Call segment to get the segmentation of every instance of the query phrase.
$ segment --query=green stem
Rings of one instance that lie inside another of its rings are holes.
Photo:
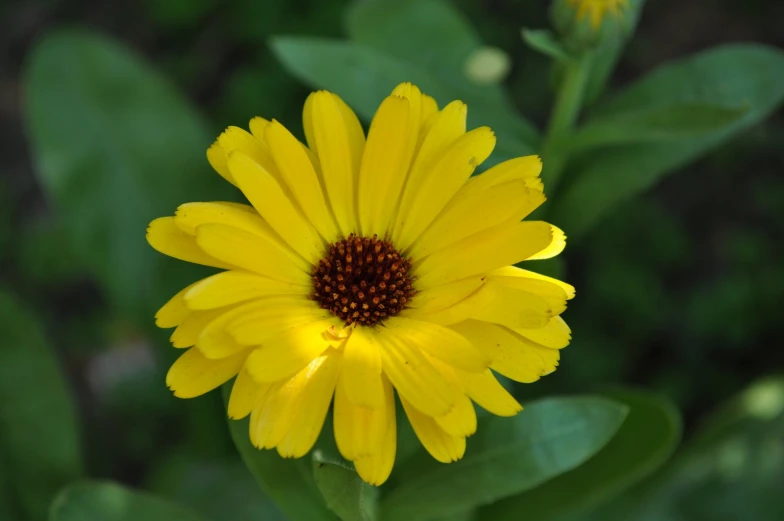
[[[568,161],[568,142],[579,116],[583,101],[588,74],[590,67],[590,57],[587,53],[565,63],[565,68],[542,148],[542,153],[544,170],[542,176],[547,190],[552,192],[557,184]]]

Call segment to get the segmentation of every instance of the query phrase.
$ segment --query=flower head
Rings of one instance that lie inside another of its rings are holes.
[[[523,409],[496,380],[493,371],[521,382],[532,382],[556,369],[560,350],[570,342],[570,329],[560,317],[575,290],[567,284],[511,265],[522,261],[549,258],[563,251],[564,233],[547,223],[521,221],[545,200],[537,156],[514,158],[473,177],[474,169],[492,153],[496,137],[488,127],[466,130],[466,106],[457,100],[439,110],[435,101],[410,84],[401,84],[381,104],[366,135],[354,112],[336,95],[322,91],[310,95],[304,107],[305,146],[277,121],[253,118],[249,131],[229,127],[206,153],[216,171],[241,190],[251,205],[225,202],[187,203],[172,216],[152,221],[146,239],[157,251],[182,260],[217,268],[221,271],[180,291],[156,314],[157,326],[175,329],[170,339],[175,347],[187,349],[170,369],[166,381],[177,397],[190,398],[206,393],[235,377],[227,413],[234,419],[250,415],[250,439],[257,448],[275,449],[284,457],[303,457],[313,446],[334,399],[334,435],[341,454],[354,463],[365,482],[382,484],[391,473],[396,447],[395,391],[422,445],[440,462],[456,461],[464,455],[466,437],[476,432],[475,402],[496,415],[511,416]]]
[[[568,0],[568,2],[577,8],[577,19],[581,20],[588,17],[594,30],[598,29],[607,14],[609,13],[617,17],[621,15],[622,9],[628,6],[628,0]]]

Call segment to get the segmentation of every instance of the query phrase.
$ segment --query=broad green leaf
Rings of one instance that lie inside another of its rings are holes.
[[[247,520],[278,521],[287,521],[283,515],[272,502],[259,488],[255,480],[243,463],[238,458],[227,461],[223,459],[212,459],[206,460],[192,456],[184,450],[176,452],[174,456],[155,466],[154,473],[150,479],[146,480],[145,488],[156,494],[183,505],[201,514],[206,519],[213,521],[243,521]]]
[[[553,521],[567,519],[572,515],[609,499],[651,474],[669,458],[680,440],[681,424],[678,411],[668,399],[642,391],[626,390],[616,390],[606,393],[609,397],[629,407],[629,414],[617,433],[600,451],[584,464],[569,472],[565,473],[530,491],[500,501],[482,510],[479,517],[497,521],[517,520],[521,511],[537,521]]]
[[[249,438],[249,422],[247,418],[242,420],[228,419],[230,434],[241,457],[263,491],[291,521],[335,521],[335,517],[328,509],[314,480],[311,464],[306,458],[292,459],[282,459],[275,450],[259,450],[252,445]],[[228,403],[232,384],[225,384],[223,388],[224,402]]]
[[[606,117],[599,117],[588,121],[573,137],[569,146],[573,154],[593,148],[636,143],[670,141],[687,138],[698,137],[724,130],[742,119],[748,110],[748,106],[723,106],[705,103],[686,102],[663,106],[647,107],[632,111]]]
[[[8,295],[0,291],[0,460],[2,466],[3,481],[12,489],[8,495],[16,501],[27,519],[34,521],[45,519],[48,506],[54,496],[63,485],[81,476],[82,470],[74,404],[58,363],[43,334],[43,327]]]
[[[178,204],[194,200],[220,200],[230,193],[228,185],[209,169],[204,153],[212,140],[204,121],[176,89],[141,59],[110,39],[85,31],[70,30],[52,32],[36,45],[28,59],[23,77],[26,120],[38,177],[45,192],[52,201],[75,252],[108,292],[110,302],[119,310],[135,312],[137,317],[148,317],[151,309],[159,306],[190,277],[187,268],[180,267],[176,273],[164,273],[162,268],[176,264],[152,250],[145,242],[145,228],[153,218],[172,214]]]
[[[626,45],[633,35],[641,17],[646,0],[629,0],[625,12],[625,22],[621,24],[605,24],[603,39],[591,55],[591,69],[586,84],[585,100],[587,104],[591,104],[600,97],[614,71]]]
[[[654,142],[608,148],[587,155],[570,170],[574,178],[564,181],[565,191],[557,197],[551,214],[552,220],[567,231],[572,239],[585,235],[600,219],[621,203],[641,193],[667,174],[685,165],[744,130],[758,123],[774,110],[784,98],[784,54],[780,50],[759,45],[728,45],[683,60],[665,65],[619,94],[598,113],[602,117],[609,117],[636,110],[688,103],[702,103],[723,106],[748,106],[743,117],[728,127],[700,136],[664,143]]]
[[[336,461],[323,455],[320,451],[315,451],[313,455],[313,472],[315,481],[328,507],[343,521],[372,521],[376,519],[377,499],[377,489],[364,482],[353,468],[341,461]]]
[[[784,436],[784,376],[769,378],[756,383],[726,406],[722,407],[711,416],[692,440],[661,472],[623,496],[578,519],[585,521],[734,521],[740,520],[778,521],[784,518],[784,497],[781,493],[781,485],[784,481],[784,451],[780,443]]]
[[[585,462],[610,440],[623,422],[627,409],[624,405],[608,399],[596,397],[572,397],[541,400],[527,405],[524,411],[514,418],[486,417],[475,436],[470,439],[465,457],[460,461],[447,465],[440,464],[424,453],[406,462],[401,472],[409,475],[389,495],[382,499],[381,512],[383,519],[412,521],[456,514],[530,489]]]
[[[199,516],[185,508],[146,493],[133,491],[112,482],[86,481],[67,486],[57,497],[51,507],[48,521],[202,521]]]
[[[534,30],[523,28],[521,32],[521,36],[528,46],[537,51],[550,58],[561,62],[573,59],[556,38],[552,32],[548,30]]]
[[[469,119],[472,126],[489,125],[496,131],[497,145],[492,158],[493,162],[505,159],[534,153],[535,145],[515,117],[511,117],[508,109],[495,105],[472,104],[450,85],[427,69],[361,44],[327,39],[303,37],[279,37],[272,40],[272,49],[290,72],[313,87],[326,89],[338,94],[366,121],[370,121],[382,100],[401,82],[409,81],[415,84],[424,92],[434,97],[442,106],[450,101],[463,98],[469,105]]]
[[[469,104],[469,118],[472,125],[489,125],[499,132],[509,133],[529,144],[537,142],[537,133],[534,127],[515,112],[513,105],[500,85],[478,85],[470,82],[465,72],[466,63],[471,54],[485,45],[465,16],[448,0],[373,0],[369,1],[356,1],[347,14],[347,33],[353,41],[373,48],[383,53],[430,72],[441,82],[449,88],[449,97],[445,99],[435,98],[442,104],[459,98]],[[403,77],[400,81],[410,81]]]

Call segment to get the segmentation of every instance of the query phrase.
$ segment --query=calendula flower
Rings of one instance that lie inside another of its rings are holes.
[[[591,25],[595,30],[599,27],[607,14],[609,13],[615,16],[620,16],[623,9],[628,6],[628,0],[568,0],[568,2],[577,8],[577,18],[581,20],[586,17],[590,18]]]
[[[493,371],[521,382],[532,382],[556,369],[560,350],[570,342],[570,330],[560,316],[575,290],[565,283],[511,265],[518,262],[553,257],[565,247],[564,233],[547,223],[520,221],[544,201],[539,157],[529,156],[506,161],[473,178],[472,173],[492,152],[496,137],[488,127],[466,131],[466,105],[456,100],[440,110],[434,100],[406,82],[382,102],[366,135],[353,111],[337,95],[319,91],[308,97],[304,110],[305,146],[277,121],[253,118],[249,132],[230,126],[206,153],[216,171],[241,190],[250,203],[200,202],[181,205],[173,216],[154,220],[146,235],[151,246],[168,256],[224,270],[182,290],[157,312],[157,326],[176,329],[170,338],[175,347],[187,349],[168,371],[167,383],[178,397],[196,397],[235,377],[228,408],[230,418],[250,417],[250,439],[257,448],[276,448],[282,457],[302,457],[313,447],[334,398],[333,426],[338,449],[367,483],[382,484],[391,472],[396,450],[395,390],[421,443],[438,461],[451,462],[463,457],[466,437],[476,432],[475,402],[496,415],[512,416],[522,409],[497,381]]]

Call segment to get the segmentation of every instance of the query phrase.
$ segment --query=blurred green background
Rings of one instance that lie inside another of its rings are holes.
[[[244,126],[253,115],[278,119],[301,136],[301,106],[311,89],[286,70],[267,43],[275,35],[343,37],[347,0],[256,1],[252,0],[5,1],[0,8],[0,281],[1,297],[0,394],[0,440],[13,450],[0,453],[0,519],[43,519],[51,496],[64,480],[83,474],[147,489],[187,505],[213,520],[280,519],[280,513],[262,496],[237,456],[226,426],[219,392],[189,402],[174,399],[164,385],[165,370],[176,355],[151,320],[155,309],[200,272],[160,258],[143,243],[144,227],[136,217],[149,207],[174,209],[181,201],[235,198],[210,170],[203,151],[226,125]],[[784,400],[779,379],[763,380],[784,368],[779,304],[784,300],[784,114],[780,112],[657,183],[649,192],[614,208],[599,224],[566,247],[565,277],[579,292],[565,316],[575,337],[555,374],[515,392],[523,400],[554,394],[592,391],[614,383],[658,391],[676,404],[683,414],[685,447],[663,470],[592,514],[597,519],[704,520],[784,518],[780,486],[784,481]],[[762,0],[659,0],[649,3],[612,81],[612,88],[624,86],[660,64],[726,42],[758,42],[782,48],[784,4]],[[85,86],[84,99],[55,111],[61,91],[81,87],[62,84],[51,70],[114,73],[120,85],[127,70],[102,70],[102,61],[74,63],[50,41],[47,68],[30,65],[30,51],[48,34],[63,27],[94,30],[131,49],[187,96],[190,106],[168,84],[126,85],[158,97],[160,105],[112,108],[112,91]],[[546,123],[553,96],[547,59],[527,48],[520,37],[520,27],[548,27],[547,2],[518,0],[453,1],[487,43],[508,51],[513,66],[505,84],[518,109],[541,128]],[[81,152],[133,132],[145,134],[141,148],[124,150],[124,159],[147,173],[142,180],[100,175]],[[42,478],[35,463],[47,449],[61,456],[62,476]],[[58,133],[65,145],[43,158],[33,154],[30,131],[50,140]],[[66,160],[76,165],[79,176],[72,184],[40,174]],[[178,116],[170,127],[150,128],[159,108]],[[21,466],[38,489],[28,494],[16,489]],[[79,445],[80,463],[71,462],[58,445]],[[13,431],[21,417],[34,419],[34,432]],[[13,363],[22,357],[38,357],[26,374]],[[116,124],[117,114],[137,114],[130,127]],[[168,151],[166,164],[155,162],[149,149]],[[69,124],[82,118],[95,123],[83,132]],[[25,114],[31,95],[45,98]],[[38,387],[51,390],[43,397],[35,395]],[[73,436],[61,427],[76,424]],[[74,418],[67,393],[74,396]]]

